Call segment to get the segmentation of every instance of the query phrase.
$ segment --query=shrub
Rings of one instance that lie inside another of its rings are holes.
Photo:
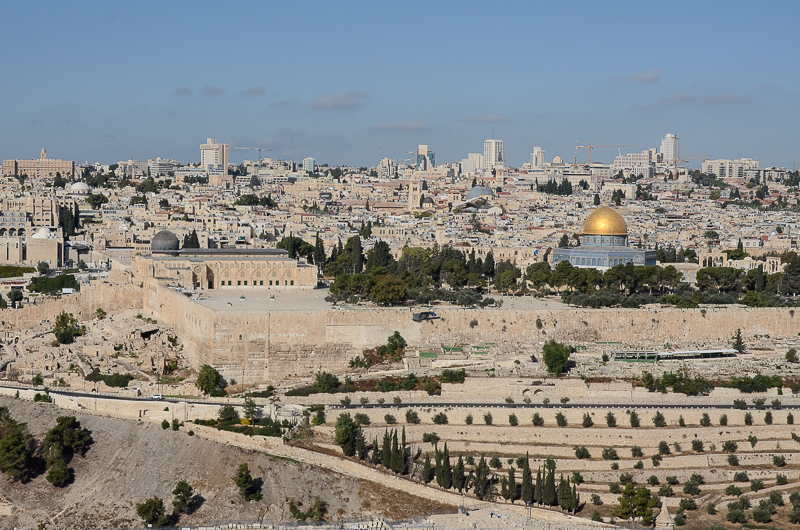
[[[735,485],[736,484],[731,484],[726,487],[725,492],[726,495],[735,496],[739,497],[742,493],[742,489]]]
[[[738,444],[734,441],[729,441],[731,440],[723,442],[722,449],[723,452],[733,453],[737,451],[738,449]]]
[[[647,479],[647,483],[652,486],[656,486],[660,484],[660,483],[656,475],[652,475]]]
[[[663,458],[660,454],[656,454],[651,456],[651,461],[653,466],[656,467],[660,466],[660,464],[663,459]]]
[[[493,417],[491,413],[492,412],[488,412],[484,414],[483,418],[486,425],[492,425],[493,421]]]
[[[609,492],[613,494],[619,494],[621,491],[620,484],[617,482],[613,482],[609,484]]]
[[[385,423],[390,424],[396,424],[397,422],[395,416],[390,414],[386,414],[384,417]]]
[[[142,520],[145,525],[151,525],[156,527],[165,526],[169,523],[169,520],[165,514],[165,507],[162,499],[157,497],[153,497],[142,503],[136,503],[136,513]]]
[[[517,426],[518,424],[518,419],[516,415],[515,414],[511,414],[510,416],[509,414],[509,425],[512,426]]]
[[[599,506],[603,504],[601,497],[597,493],[593,493],[591,496],[591,501],[593,505]]]
[[[607,426],[612,428],[617,426],[617,425],[616,419],[614,413],[609,411],[606,415],[606,418]]]
[[[631,449],[631,454],[633,458],[640,458],[643,456],[643,452],[640,446],[632,446]]]
[[[777,474],[776,479],[776,484],[779,485],[784,485],[788,484],[788,477],[785,475],[781,474]]]
[[[591,458],[590,452],[588,450],[585,446],[575,446],[574,449],[576,458],[581,459]]]
[[[340,402],[342,405],[349,406],[352,402],[351,398],[350,396],[346,396],[340,400]]]
[[[534,413],[532,417],[532,422],[534,426],[543,426],[544,424],[544,420],[539,413]]]
[[[744,417],[744,423],[749,426],[753,424],[753,420],[752,415],[751,413],[747,412]]]
[[[710,417],[707,413],[703,413],[700,421],[700,425],[704,427],[707,427],[711,425],[711,422]]]
[[[747,409],[747,404],[745,400],[741,399],[735,399],[733,403],[734,408],[742,410]]]
[[[704,445],[702,440],[698,439],[693,439],[692,442],[692,450],[699,453],[704,451]]]
[[[171,427],[173,431],[178,431],[180,427],[180,423],[178,419],[173,419],[172,422]]]
[[[776,506],[784,506],[785,503],[782,492],[778,491],[772,491],[769,495],[769,502]]]
[[[706,510],[709,515],[715,515],[717,514],[716,507],[715,503],[711,502],[708,502]]]
[[[420,423],[420,419],[418,413],[415,411],[410,409],[406,411],[406,422],[410,424],[418,424]]]
[[[431,443],[432,445],[436,445],[440,439],[440,438],[436,433],[432,432],[430,433],[424,433],[422,439],[423,443]]]
[[[685,421],[682,415],[681,416],[680,414],[678,423],[680,427],[684,427],[686,426]]]
[[[700,485],[705,483],[704,477],[701,475],[697,473],[693,473],[690,477],[689,481],[693,482]]]
[[[727,426],[728,424],[728,418],[726,414],[722,414],[719,419],[719,425],[722,426]]]
[[[164,419],[161,423],[161,426],[164,431],[170,427],[170,424],[168,420]]]
[[[786,466],[786,460],[784,455],[777,455],[773,456],[773,462],[776,467],[782,467]]]
[[[592,513],[591,520],[597,522],[602,522],[603,520],[602,516],[598,510],[594,510]],[[597,496],[597,494],[593,494],[593,496]]]
[[[750,482],[750,488],[752,492],[755,492],[759,491],[764,488],[764,484],[762,479],[751,479]]]
[[[690,498],[685,498],[680,501],[679,507],[684,510],[695,510],[697,509],[697,505],[695,500]]]
[[[402,403],[402,399],[398,396],[394,396],[396,397],[393,397],[393,403],[397,405],[401,404]]]
[[[684,485],[683,492],[688,495],[700,495],[700,490],[699,485],[691,481],[687,481]]]
[[[734,466],[738,466],[739,464],[739,460],[737,456],[732,453],[728,455],[727,460],[729,465]]]
[[[585,412],[583,416],[582,427],[587,428],[592,427],[594,424],[590,414]]]
[[[792,413],[789,413],[788,412],[786,421],[788,425],[793,425],[794,423],[794,417]]]
[[[498,456],[494,455],[490,460],[489,462],[489,466],[493,468],[498,469],[502,467],[502,463]]]
[[[686,519],[684,513],[681,511],[677,511],[673,519],[675,523],[676,526],[684,526],[686,523]]]
[[[432,417],[433,424],[440,425],[448,424],[448,420],[447,415],[443,412],[441,412]]]
[[[638,415],[635,411],[631,411],[629,415],[630,426],[636,428],[640,426],[640,420]]]
[[[633,467],[635,469],[643,469],[644,465],[642,461],[640,460],[634,464]]]
[[[314,413],[311,419],[311,425],[316,426],[323,425],[326,421],[326,416],[324,410],[320,409]]]
[[[749,482],[749,479],[747,473],[748,472],[742,471],[734,474],[734,481],[737,482]]]
[[[655,427],[664,427],[667,425],[666,422],[664,415],[659,411],[657,411],[655,415],[654,415],[652,419]]]
[[[633,475],[629,473],[623,473],[622,475],[621,473],[619,480],[621,484],[626,484],[633,483]]]
[[[658,495],[664,497],[670,497],[674,494],[673,492],[673,488],[668,484],[662,484],[659,489],[658,491]]]
[[[605,460],[618,460],[619,458],[615,448],[611,447],[607,447],[603,449],[602,454],[602,458]]]
[[[612,470],[619,470],[619,466],[618,462],[612,462],[611,466],[610,466]]]
[[[772,425],[773,421],[773,416],[771,411],[767,411],[765,414],[764,421],[766,425]]]
[[[671,453],[668,442],[662,440],[662,441],[659,442],[658,450],[660,455],[670,455]]]
[[[468,425],[472,425],[473,423],[473,418],[472,414],[467,414],[467,416],[465,418],[465,424]]]
[[[566,417],[563,413],[559,412],[560,413],[557,413],[555,418],[556,422],[559,427],[566,427],[567,425],[567,421]]]
[[[665,480],[670,485],[677,485],[680,483],[679,482],[676,476],[667,476]]]
[[[743,510],[737,508],[733,509],[729,509],[729,510],[725,518],[730,522],[734,524],[743,524],[747,522],[747,517]]]
[[[757,445],[758,440],[756,436],[751,434],[751,435],[748,436],[748,441],[750,442],[751,446],[751,447],[755,447],[756,443]]]

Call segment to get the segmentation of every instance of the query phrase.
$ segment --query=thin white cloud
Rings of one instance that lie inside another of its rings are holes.
[[[473,115],[466,118],[460,119],[456,121],[467,123],[502,123],[509,122],[510,120],[509,116],[501,114],[489,114],[485,115]]]
[[[218,87],[211,85],[203,85],[201,90],[202,94],[207,95],[220,95],[224,94],[224,90]]]
[[[432,130],[430,126],[424,121],[418,120],[416,121],[392,122],[379,124],[373,127],[374,130],[381,131],[396,131],[415,132]]]
[[[186,95],[191,95],[192,93],[189,88],[184,85],[177,87],[173,92],[173,95],[177,96]]]
[[[330,94],[321,96],[317,98],[312,102],[311,107],[317,109],[349,109],[364,105],[364,100],[370,97],[365,93],[352,90],[344,94]]]
[[[266,88],[265,86],[255,86],[247,89],[241,92],[241,95],[246,97],[251,96],[264,95]]]
[[[648,72],[633,74],[626,76],[626,80],[637,83],[657,83],[660,79],[660,69],[656,68]]]
[[[751,99],[746,97],[727,94],[723,94],[708,96],[696,96],[691,93],[683,93],[667,98],[662,99],[647,105],[647,109],[656,109],[674,105],[687,104],[698,104],[719,106],[742,105],[746,105],[752,103]]]

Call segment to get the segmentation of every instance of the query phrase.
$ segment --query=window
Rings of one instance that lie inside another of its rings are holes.
[[[248,281],[246,279],[244,282],[245,287],[246,286],[248,285]]]
[[[290,284],[293,286],[294,284],[294,280],[291,280]]]
[[[241,280],[237,280],[237,286],[240,286],[241,284]]]
[[[262,279],[259,283],[259,285],[263,286],[264,284],[263,280]]]
[[[273,285],[273,281],[271,280],[269,280],[269,285],[271,286]]]

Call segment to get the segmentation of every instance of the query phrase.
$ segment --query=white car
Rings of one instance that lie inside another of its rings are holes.
[[[153,400],[163,400],[164,398],[165,397],[161,394],[154,394],[156,395],[152,395],[151,398]]]

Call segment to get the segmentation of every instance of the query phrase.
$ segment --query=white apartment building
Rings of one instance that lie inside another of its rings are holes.
[[[638,175],[640,174],[647,178],[651,178],[654,176],[655,164],[658,159],[658,151],[654,148],[638,153],[630,153],[625,155],[621,155],[615,158],[614,165],[614,173],[621,171]]]
[[[382,158],[378,166],[378,172],[379,178],[384,179],[389,179],[393,178],[397,170],[397,165],[392,159],[388,158]]]
[[[680,162],[679,153],[679,138],[674,134],[669,133],[661,140],[661,147],[660,151],[662,156],[662,161],[669,163],[676,161]]]
[[[700,170],[704,173],[712,173],[721,179],[728,178],[745,178],[745,171],[753,169],[759,169],[759,161],[748,158],[744,158],[736,160],[724,159],[702,161]]]
[[[226,174],[228,166],[228,157],[229,145],[218,143],[215,138],[208,138],[206,144],[201,144],[200,148],[201,152],[201,166],[208,172],[213,172]]]
[[[303,170],[307,172],[314,172],[316,163],[315,162],[315,158],[311,157],[306,157],[303,161]]]
[[[545,166],[545,150],[538,146],[535,146],[530,158],[530,164],[532,168],[541,167]]]
[[[466,159],[462,159],[461,164],[461,170],[463,174],[468,174],[474,173],[477,171],[481,171],[484,167],[484,156],[479,153],[470,153]]]
[[[493,169],[499,167],[504,167],[503,141],[495,139],[487,139],[484,143],[484,169]]]
[[[148,160],[148,166],[149,175],[153,177],[160,176],[166,176],[174,173],[180,164],[178,160],[168,159],[163,159],[159,157],[155,159]]]

